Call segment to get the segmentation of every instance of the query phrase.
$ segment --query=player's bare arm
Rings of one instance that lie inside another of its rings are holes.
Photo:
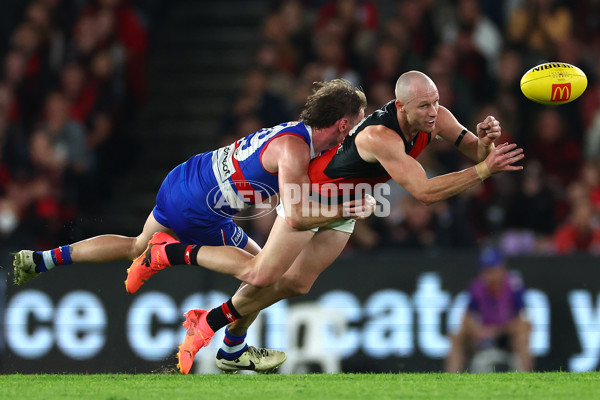
[[[406,153],[403,141],[395,132],[382,126],[372,126],[364,130],[356,139],[356,144],[361,158],[368,162],[380,162],[393,179],[420,201],[428,205],[448,198],[477,185],[484,179],[498,172],[522,170],[522,166],[513,165],[524,157],[522,149],[516,148],[516,144],[503,144],[492,150],[482,163],[470,168],[429,179],[420,163]]]
[[[295,136],[287,135],[273,141],[267,148],[263,154],[262,161],[264,166],[270,172],[278,174],[281,199],[285,209],[286,221],[293,229],[305,230],[324,225],[333,221],[344,217],[343,205],[335,207],[335,216],[324,216],[319,214],[320,204],[313,202],[309,199],[310,181],[307,173],[310,160],[310,150],[303,140]]]
[[[476,162],[480,162],[484,160],[492,149],[495,147],[494,142],[501,134],[501,128],[500,123],[494,116],[488,116],[476,126],[476,134],[470,131],[457,121],[453,114],[449,110],[440,105],[435,128],[434,133],[455,146],[465,155]]]

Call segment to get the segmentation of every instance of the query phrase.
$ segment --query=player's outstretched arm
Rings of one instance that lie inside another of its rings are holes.
[[[442,138],[457,147],[459,151],[474,161],[479,162],[483,161],[494,147],[495,140],[499,138],[501,134],[501,126],[499,121],[493,116],[487,116],[484,120],[477,124],[475,133],[471,132],[458,122],[452,113],[441,105],[440,107],[437,122],[436,122],[438,134]]]
[[[405,153],[404,144],[395,132],[381,126],[374,126],[366,129],[356,140],[359,153],[364,160],[370,162],[379,161],[393,179],[420,201],[427,205],[446,199],[475,186],[492,175],[500,172],[521,170],[522,167],[514,164],[524,158],[523,151],[514,144],[502,144],[489,153],[485,160],[473,167],[429,179],[420,163]]]

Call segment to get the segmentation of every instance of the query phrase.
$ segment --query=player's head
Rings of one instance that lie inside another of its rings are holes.
[[[301,113],[300,118],[304,123],[315,129],[322,129],[330,127],[337,123],[341,125],[342,130],[346,130],[346,134],[362,119],[367,104],[366,97],[362,90],[355,87],[349,82],[343,79],[335,79],[327,82],[316,82],[313,86],[313,93],[309,96]]]
[[[502,254],[500,250],[494,247],[486,247],[481,251],[479,259],[479,263],[480,269],[484,270],[486,269],[499,267],[504,265],[504,259]]]
[[[395,89],[396,101],[396,106],[400,114],[399,117],[405,120],[414,129],[430,133],[434,129],[439,105],[439,96],[437,88],[435,84],[428,76],[421,72],[417,71],[410,71],[403,74],[398,78]]]
[[[506,270],[505,265],[504,257],[500,249],[493,247],[486,247],[481,251],[479,259],[479,266],[484,279],[488,285],[496,287],[502,284]]]

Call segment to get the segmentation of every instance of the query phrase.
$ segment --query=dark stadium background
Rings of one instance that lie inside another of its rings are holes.
[[[167,171],[190,156],[223,145],[260,128],[296,118],[314,80],[344,76],[365,89],[371,111],[392,98],[394,81],[404,70],[419,69],[434,78],[443,103],[471,130],[489,113],[501,120],[504,141],[514,141],[526,150],[525,172],[496,176],[471,191],[428,208],[417,203],[397,187],[390,197],[393,213],[387,218],[372,218],[358,224],[348,248],[305,298],[289,300],[286,306],[327,299],[343,290],[342,299],[358,302],[352,310],[363,317],[349,322],[361,345],[345,344],[349,355],[341,355],[342,370],[441,370],[450,309],[440,309],[438,316],[417,311],[453,302],[477,272],[477,252],[491,242],[507,252],[509,267],[519,271],[532,294],[529,305],[540,349],[535,368],[543,370],[594,370],[598,368],[600,325],[597,259],[600,249],[600,173],[598,168],[600,127],[600,4],[596,1],[520,0],[437,0],[359,1],[360,19],[346,25],[331,18],[326,0],[205,2],[193,0],[123,0],[115,11],[102,10],[101,2],[82,0],[1,1],[0,6],[0,262],[1,372],[151,371],[171,364],[178,339],[173,311],[183,307],[180,302],[196,294],[212,308],[222,294],[232,294],[236,281],[183,267],[152,280],[137,294],[129,297],[123,289],[125,264],[62,267],[22,288],[12,286],[10,252],[24,248],[47,249],[106,232],[136,236],[154,203],[154,195]],[[588,76],[588,87],[582,98],[561,107],[543,107],[527,101],[518,89],[522,73],[544,61],[562,61],[579,66]],[[47,97],[58,89],[70,101],[69,115],[87,142],[81,159],[56,167],[30,150],[40,128],[54,117],[43,110]],[[164,332],[173,354],[157,361],[138,356],[128,340],[128,316],[136,299],[153,290],[177,306],[156,305],[157,315],[146,313],[152,323],[144,333],[151,339]],[[457,151],[440,141],[433,144],[419,159],[431,177],[471,165]],[[286,347],[285,320],[274,310],[255,341]],[[410,304],[411,310],[386,305],[381,329],[369,320],[368,301],[384,301],[387,297]],[[272,222],[272,217],[239,221],[257,242],[264,242]],[[416,306],[419,283],[436,289],[434,299],[418,298],[422,308]],[[78,354],[68,338],[78,345],[101,346],[97,353]],[[77,330],[88,321],[97,322],[99,331]],[[39,348],[36,356],[19,353],[20,346]],[[100,306],[92,310],[80,309],[87,299]],[[52,8],[46,19],[34,2]],[[395,313],[412,325],[393,324]],[[28,308],[49,299],[49,306],[38,305],[39,315]],[[436,331],[428,332],[428,318],[435,322]],[[270,317],[284,326],[268,327]],[[377,349],[377,343],[390,343],[386,350]],[[169,330],[161,331],[163,317]],[[15,331],[23,337],[15,343]]]

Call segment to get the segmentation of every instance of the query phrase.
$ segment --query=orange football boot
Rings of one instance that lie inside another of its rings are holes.
[[[214,331],[210,327],[207,322],[208,311],[205,310],[193,309],[184,314],[186,318],[182,325],[187,329],[186,336],[183,342],[179,347],[179,351],[177,354],[178,362],[177,367],[182,374],[188,374],[193,365],[194,357],[201,348],[208,346],[211,340],[214,335]]]
[[[139,257],[134,260],[130,268],[127,269],[127,278],[125,283],[127,293],[134,293],[154,274],[167,267],[171,266],[166,255],[165,248],[167,244],[177,243],[179,242],[168,234],[163,232],[156,232],[149,241],[146,249]]]

